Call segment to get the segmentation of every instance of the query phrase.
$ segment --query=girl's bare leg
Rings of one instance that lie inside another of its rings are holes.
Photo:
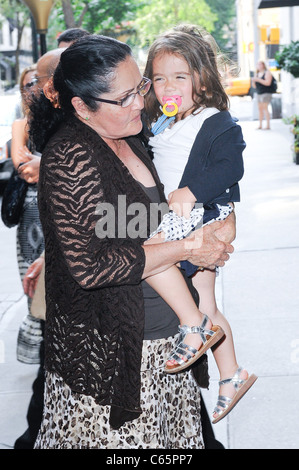
[[[200,326],[203,320],[203,314],[198,308],[180,271],[175,265],[163,272],[147,278],[146,281],[166,302],[174,311],[178,316],[181,325],[196,326]],[[186,334],[184,342],[198,350],[202,343],[200,336],[197,334]],[[213,326],[210,320],[205,327],[209,329]]]
[[[238,367],[235,351],[232,332],[229,324],[225,317],[219,310],[216,303],[215,294],[215,272],[207,270],[202,272],[198,272],[193,276],[192,281],[200,296],[200,310],[209,317],[213,323],[221,326],[224,331],[225,335],[223,339],[219,341],[213,349],[213,353],[220,375],[220,380],[232,377],[235,373]],[[228,396],[232,398],[235,394],[235,390],[232,384],[228,384],[220,386],[220,395]],[[247,371],[243,370],[241,374],[241,379],[247,379],[248,375]],[[216,418],[218,414],[214,414],[214,418]]]

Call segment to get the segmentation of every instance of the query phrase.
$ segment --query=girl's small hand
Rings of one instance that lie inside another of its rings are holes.
[[[173,191],[168,195],[168,200],[169,208],[174,211],[177,215],[182,216],[186,218],[190,218],[190,213],[196,201],[195,197],[188,187],[184,187]]]

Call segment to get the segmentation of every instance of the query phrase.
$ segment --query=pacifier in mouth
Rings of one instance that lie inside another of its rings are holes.
[[[165,115],[169,117],[175,116],[177,114],[179,106],[181,105],[182,101],[181,97],[178,95],[174,95],[170,96],[163,96],[162,101],[164,104],[162,110]]]
[[[173,95],[171,96],[163,96],[162,101],[164,105],[162,109],[163,113],[158,119],[154,125],[153,125],[151,130],[154,135],[156,135],[164,131],[175,119],[175,115],[177,114],[179,106],[181,105],[182,101],[181,97],[178,95]]]

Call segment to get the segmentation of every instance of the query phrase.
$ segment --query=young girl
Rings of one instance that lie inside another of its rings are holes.
[[[217,65],[217,54],[211,37],[202,33],[194,26],[177,27],[156,39],[149,51],[145,74],[154,84],[147,97],[145,107],[149,123],[155,121],[152,130],[155,135],[149,139],[154,155],[154,162],[161,180],[164,185],[171,212],[165,215],[161,224],[146,243],[153,243],[162,238],[168,240],[186,237],[196,226],[225,218],[233,209],[233,203],[240,200],[238,181],[243,177],[242,153],[245,147],[240,126],[236,124],[228,112],[228,99],[221,84],[221,78]],[[231,329],[227,320],[217,308],[215,297],[215,271],[194,267],[188,263],[182,265],[188,275],[193,274],[192,281],[200,296],[200,312],[179,280],[180,272],[174,268],[147,279],[148,283],[158,292],[177,314],[181,324],[179,342],[177,348],[166,363],[166,372],[173,373],[187,367],[210,347],[216,344],[225,332],[224,338],[214,349],[213,353],[220,373],[220,391],[217,404],[213,415],[215,423],[226,416],[257,379],[255,375],[251,375],[237,363]],[[170,278],[176,294],[169,293]],[[204,208],[196,206],[199,202]]]

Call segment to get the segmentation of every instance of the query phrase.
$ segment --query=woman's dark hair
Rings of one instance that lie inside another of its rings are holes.
[[[57,43],[58,45],[62,42],[70,43],[75,41],[83,37],[85,37],[91,34],[88,31],[81,28],[69,28],[61,33],[58,37],[57,39]]]
[[[80,97],[91,111],[96,111],[101,104],[92,98],[99,97],[104,93],[108,93],[111,88],[111,84],[115,76],[115,71],[118,65],[131,55],[131,50],[128,45],[110,37],[98,35],[92,35],[80,39],[74,43],[61,54],[60,61],[54,73],[53,80],[54,87],[59,95],[60,108],[54,108],[50,102],[43,94],[31,103],[30,135],[37,149],[42,151],[46,143],[64,120],[69,118],[75,111],[71,102],[73,97]]]
[[[172,54],[183,57],[189,67],[193,85],[193,97],[194,103],[193,112],[202,107],[215,107],[220,110],[227,110],[229,106],[229,101],[222,84],[221,68],[226,62],[220,52],[214,39],[205,31],[194,25],[183,24],[177,26],[171,30],[159,36],[154,42],[149,50],[146,67],[144,73],[146,77],[153,79],[153,61],[159,55],[168,54]],[[145,108],[148,124],[157,119],[162,113],[160,106],[155,96],[153,86],[145,99]],[[200,87],[205,87],[204,91],[196,86],[195,73],[199,75]]]

